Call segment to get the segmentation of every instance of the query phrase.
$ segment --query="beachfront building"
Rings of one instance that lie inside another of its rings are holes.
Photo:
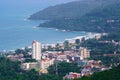
[[[32,59],[39,60],[41,60],[41,43],[40,43],[37,41],[33,41],[32,44]]]

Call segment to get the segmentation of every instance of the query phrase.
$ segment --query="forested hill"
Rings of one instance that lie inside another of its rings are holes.
[[[100,7],[96,8],[88,13],[87,13],[82,16],[77,18],[65,19],[59,19],[51,20],[51,21],[38,25],[41,27],[51,27],[61,29],[71,30],[78,31],[83,31],[98,32],[120,32],[120,0],[118,0],[118,1],[111,4],[107,5],[103,7]],[[100,0],[95,0],[98,1]],[[111,0],[113,1],[115,0]]]
[[[66,3],[67,4],[62,4],[54,6],[51,6],[30,16],[30,18],[28,19],[35,20],[48,20],[62,18],[75,18],[80,17],[86,14],[87,13],[88,13],[97,8],[102,7],[103,7],[112,3],[118,2],[120,0],[75,0],[77,1]]]

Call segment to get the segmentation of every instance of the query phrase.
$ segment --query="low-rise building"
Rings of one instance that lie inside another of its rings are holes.
[[[91,69],[90,67],[86,68],[83,68],[81,72],[81,76],[88,76],[92,74]]]
[[[66,55],[62,53],[61,53],[57,55],[57,61],[66,61],[67,59],[67,55]]]
[[[64,79],[62,80],[67,80],[65,79],[70,80],[76,79],[81,77],[80,73],[75,73],[71,72],[62,78]]]
[[[50,66],[54,64],[54,60],[56,59],[52,58],[54,59],[45,59],[41,60],[41,67],[42,69],[46,69]]]
[[[85,48],[81,47],[80,49],[79,56],[80,56],[84,59],[91,57],[90,56],[90,50],[89,50]]]
[[[21,64],[21,68],[25,70],[35,69],[40,67],[37,62],[34,62],[30,63],[23,63]]]

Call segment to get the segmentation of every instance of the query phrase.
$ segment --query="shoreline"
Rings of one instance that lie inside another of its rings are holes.
[[[65,40],[66,42],[66,40],[71,42],[72,40],[73,42],[77,39],[80,39],[85,38],[85,40],[93,38],[96,38],[94,37],[98,35],[99,36],[103,36],[104,33],[95,33],[82,31],[83,33],[87,33],[87,35],[81,36],[76,36],[72,38],[65,38],[63,41],[54,43],[50,43],[42,44],[43,45],[49,45],[47,44],[52,45],[54,45],[58,43],[64,43]],[[8,52],[13,52],[17,49],[23,49],[24,51],[25,47],[31,48],[31,45],[27,45],[25,46],[24,46],[20,48],[13,49],[9,50],[8,48],[8,50],[4,50],[0,51],[1,52],[5,53]],[[57,30],[54,28],[49,28],[47,29],[52,29]],[[77,32],[79,31],[74,31]],[[61,30],[60,29],[60,31],[61,31]],[[31,40],[31,42],[32,42],[32,41]]]
[[[71,30],[62,29],[54,28],[44,27],[34,26],[37,28],[41,28],[50,29],[58,31],[67,32],[76,32],[89,33],[96,33],[94,32],[81,31],[77,31]]]

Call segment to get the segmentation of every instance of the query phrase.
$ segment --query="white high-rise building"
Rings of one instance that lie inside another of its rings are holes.
[[[41,43],[40,43],[37,41],[33,41],[32,44],[32,59],[41,60]]]

